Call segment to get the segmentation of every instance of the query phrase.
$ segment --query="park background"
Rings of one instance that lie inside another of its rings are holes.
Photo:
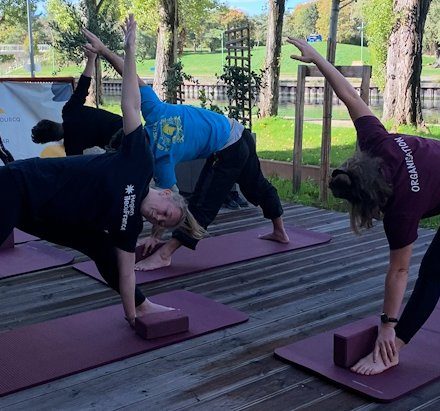
[[[225,63],[224,33],[229,27],[249,25],[251,29],[252,52],[252,68],[258,76],[267,64],[267,41],[273,35],[270,20],[282,5],[282,29],[280,35],[279,82],[281,89],[295,87],[298,63],[289,57],[297,51],[285,42],[287,35],[314,40],[312,34],[319,34],[322,40],[312,43],[322,55],[326,55],[332,0],[300,1],[230,1],[225,3],[214,0],[175,0],[178,10],[176,54],[188,83],[197,81],[211,90],[217,86]],[[134,12],[139,22],[140,30],[138,41],[138,74],[152,84],[158,56],[158,28],[163,23],[162,2],[157,0],[77,1],[56,0],[38,1],[28,1],[31,10],[36,76],[80,76],[83,66],[82,40],[78,27],[83,24],[95,31],[117,52],[121,52],[121,40],[118,25],[128,12]],[[389,46],[388,41],[397,23],[395,9],[399,1],[357,0],[338,2],[340,7],[337,29],[336,65],[373,65],[372,86],[377,89],[377,99],[371,108],[380,118],[383,113],[383,92],[386,86],[386,63]],[[396,122],[388,119],[385,123],[390,130],[440,139],[440,53],[440,0],[424,1],[428,4],[424,18],[421,79],[422,101],[423,122]],[[257,136],[257,147],[260,158],[291,163],[293,155],[295,100],[293,95],[282,94],[274,112],[261,114],[258,96],[254,103],[252,127]],[[0,75],[4,77],[25,77],[30,75],[28,21],[23,1],[0,0]],[[320,161],[322,125],[322,80],[310,80],[307,85],[308,89],[318,90],[316,98],[305,109],[303,149],[303,163],[318,166]],[[355,146],[355,133],[346,110],[336,98],[334,102],[330,166],[337,166],[353,153]],[[293,193],[290,181],[273,177],[273,181],[284,200],[339,209],[345,209],[343,203],[331,198],[324,202],[319,199],[318,186],[314,181],[306,181],[298,193]],[[108,95],[103,84],[100,92],[90,103],[115,112],[120,112],[118,95]],[[119,76],[103,63],[102,70],[103,83]],[[216,99],[208,93],[210,103],[223,109],[227,104],[226,98]],[[185,104],[201,105],[201,98],[185,97]],[[429,220],[426,224],[430,226],[438,225],[436,220]]]

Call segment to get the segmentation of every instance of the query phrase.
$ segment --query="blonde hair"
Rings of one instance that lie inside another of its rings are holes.
[[[186,232],[188,235],[197,240],[201,240],[208,235],[207,231],[199,224],[191,212],[189,211],[187,203],[183,197],[179,193],[172,191],[170,196],[170,200],[181,210],[182,215],[179,222],[174,228],[178,228]]]

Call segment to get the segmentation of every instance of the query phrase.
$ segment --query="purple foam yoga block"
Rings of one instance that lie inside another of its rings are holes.
[[[1,245],[0,243],[0,250],[5,249],[9,249],[14,247],[14,235],[12,231],[11,233]]]
[[[136,318],[135,325],[135,330],[137,334],[146,339],[158,338],[185,332],[189,330],[189,318],[182,310],[172,310],[163,312],[148,314],[144,316]]]
[[[345,368],[349,368],[358,362],[362,358],[369,354],[373,350],[378,333],[378,326],[374,325],[367,328],[358,329],[358,327],[349,328],[345,331],[341,333],[334,333],[334,363],[339,366]]]

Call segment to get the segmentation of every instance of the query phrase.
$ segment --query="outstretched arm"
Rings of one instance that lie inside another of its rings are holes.
[[[119,276],[119,288],[125,315],[131,326],[134,326],[134,322],[136,316],[135,299],[134,299],[136,282],[134,269],[135,261],[135,254],[124,251],[118,248],[116,248]]]
[[[409,268],[413,245],[411,244],[400,249],[390,250],[390,261],[385,283],[385,290],[383,308],[384,313],[393,318],[397,319],[407,285]],[[380,354],[386,366],[391,361],[397,351],[395,340],[395,335],[394,328],[395,324],[391,323],[387,324],[381,324],[373,355],[375,361]]]
[[[84,46],[85,55],[87,59],[86,65],[82,74],[68,102],[64,105],[63,109],[63,113],[66,113],[69,109],[74,109],[85,104],[91,82],[91,79],[94,73],[96,57],[97,57],[96,53],[90,50],[87,46]]]
[[[125,42],[124,46],[125,50],[125,57],[123,69],[122,88],[121,107],[123,115],[123,129],[126,136],[141,125],[140,112],[141,101],[136,71],[135,53],[136,29],[136,23],[132,14],[127,18],[124,30],[125,38]]]
[[[304,40],[295,39],[289,37],[287,41],[297,47],[301,52],[301,56],[293,55],[290,57],[305,63],[314,63],[318,68],[330,84],[338,97],[343,101],[347,108],[353,121],[354,121],[360,117],[374,115],[368,106],[360,97],[354,88],[340,72],[330,63],[324,58],[311,46]]]
[[[85,68],[82,74],[87,77],[92,77],[94,73],[95,65],[97,54],[90,49],[91,48],[86,47],[91,45],[87,44],[84,47],[85,57],[86,55],[87,60]]]
[[[124,59],[115,53],[108,49],[98,37],[94,34],[88,30],[84,28],[83,33],[89,42],[85,46],[85,48],[91,51],[100,55],[107,60],[118,73],[122,76],[124,65]],[[143,80],[138,77],[137,80],[140,87],[147,85]]]

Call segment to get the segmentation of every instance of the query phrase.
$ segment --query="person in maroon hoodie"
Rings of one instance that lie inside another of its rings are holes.
[[[342,74],[305,41],[291,38],[287,41],[297,47],[302,54],[291,58],[307,63],[314,63],[329,82],[337,95],[347,107],[357,132],[358,149],[353,157],[349,159],[339,168],[333,171],[329,186],[334,195],[348,201],[352,229],[357,232],[362,228],[371,228],[374,219],[382,219],[390,250],[388,271],[386,276],[383,309],[380,319],[379,333],[373,351],[350,369],[355,372],[366,375],[377,374],[399,364],[399,352],[412,338],[423,325],[433,311],[440,297],[440,229],[436,234],[423,258],[413,292],[400,317],[398,316],[407,285],[409,267],[413,244],[416,238],[420,219],[440,214],[440,173],[437,169],[440,162],[440,141],[415,136],[389,133]]]

